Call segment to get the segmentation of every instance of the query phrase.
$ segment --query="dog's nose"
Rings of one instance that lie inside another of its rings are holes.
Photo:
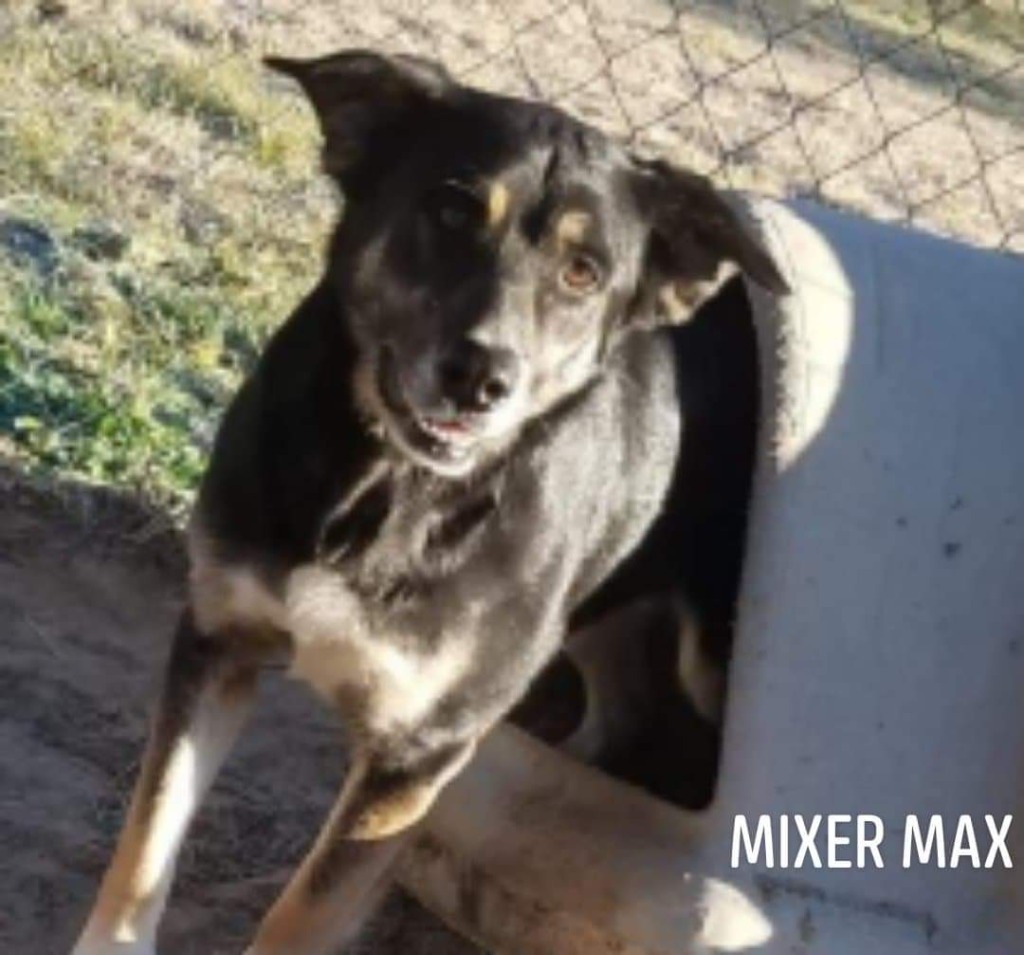
[[[484,412],[492,410],[508,398],[515,387],[519,372],[519,359],[512,350],[502,347],[488,347],[467,339],[449,351],[441,363],[439,369],[441,387],[445,397],[452,401],[460,411]]]

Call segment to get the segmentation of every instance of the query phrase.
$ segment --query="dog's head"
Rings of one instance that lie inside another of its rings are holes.
[[[665,164],[641,162],[596,131],[550,106],[487,94],[458,84],[434,63],[410,57],[345,52],[312,61],[269,60],[268,65],[297,79],[311,100],[323,130],[325,170],[341,185],[346,208],[332,246],[330,273],[339,286],[358,353],[357,394],[365,410],[381,423],[389,440],[413,461],[443,475],[460,476],[513,440],[524,424],[579,390],[594,376],[617,341],[632,330],[685,320],[733,268],[771,290],[786,290],[775,265],[705,179]]]

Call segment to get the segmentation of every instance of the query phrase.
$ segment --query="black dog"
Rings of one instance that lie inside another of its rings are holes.
[[[310,62],[270,61],[302,84],[323,126],[325,167],[345,195],[345,212],[331,242],[324,279],[277,334],[225,417],[191,527],[191,599],[176,636],[162,702],[124,832],[77,953],[150,953],[184,829],[241,722],[261,663],[278,651],[341,711],[354,759],[343,792],[312,852],[258,931],[252,955],[329,953],[356,925],[407,831],[561,647],[573,622],[685,582],[700,560],[671,560],[672,538],[694,532],[736,538],[744,481],[676,467],[691,427],[712,448],[713,403],[694,383],[725,379],[705,362],[716,349],[687,353],[686,338],[655,329],[687,318],[735,266],[765,288],[785,290],[775,266],[705,179],[662,164],[640,162],[595,131],[554,109],[461,87],[436,66],[416,59],[349,52]]]

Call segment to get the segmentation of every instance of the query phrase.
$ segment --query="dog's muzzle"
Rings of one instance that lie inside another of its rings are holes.
[[[472,468],[484,437],[484,426],[487,412],[482,409],[476,411],[460,410],[447,396],[438,410],[425,411],[415,408],[407,397],[403,387],[397,357],[389,346],[381,348],[378,364],[377,386],[385,414],[385,426],[393,442],[414,461],[442,474],[453,476],[465,474]]]

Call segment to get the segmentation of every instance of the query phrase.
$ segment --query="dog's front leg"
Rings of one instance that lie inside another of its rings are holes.
[[[228,752],[247,713],[256,683],[257,668],[251,657],[241,656],[227,640],[202,634],[197,628],[190,611],[186,611],[178,626],[167,669],[164,688],[126,820],[92,912],[72,955],[154,955],[157,926],[170,888],[177,854],[190,820]]]
[[[428,811],[443,786],[467,763],[476,747],[474,742],[451,746],[396,770],[372,758],[356,759],[341,794],[309,854],[265,918],[247,955],[330,955],[357,933],[388,885],[392,865],[417,824]]]

